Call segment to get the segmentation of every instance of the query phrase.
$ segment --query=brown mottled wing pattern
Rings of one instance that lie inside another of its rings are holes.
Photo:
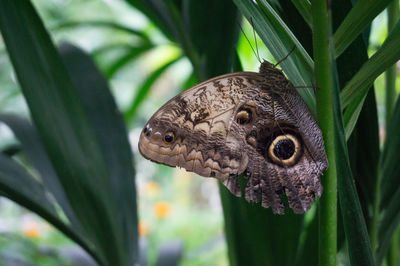
[[[216,177],[222,180],[226,179],[231,175],[236,175],[243,172],[247,163],[247,156],[236,143],[230,143],[227,138],[229,125],[236,107],[248,87],[252,86],[260,81],[259,76],[254,73],[243,73],[240,76],[229,74],[200,84],[176,96],[168,102],[154,114],[145,127],[146,133],[142,132],[139,144],[139,150],[145,157],[156,162],[172,166],[178,166],[206,177]],[[162,136],[169,131],[174,132],[175,141],[171,144],[165,142]]]
[[[245,190],[245,199],[250,202],[260,202],[265,207],[271,207],[274,213],[284,214],[283,194],[287,196],[289,206],[296,213],[303,213],[309,209],[316,196],[320,196],[323,191],[318,177],[327,166],[327,162],[320,130],[301,98],[281,71],[266,62],[261,65],[260,73],[246,72],[233,73],[214,78],[198,85],[174,97],[156,112],[144,127],[139,140],[139,150],[143,156],[153,161],[175,167],[182,167],[206,177],[215,177],[221,180],[233,194],[240,196],[241,192],[238,181],[238,175],[246,172],[248,180]]]

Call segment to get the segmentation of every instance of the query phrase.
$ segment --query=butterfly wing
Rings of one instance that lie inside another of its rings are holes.
[[[246,138],[247,144],[247,153],[251,159],[248,163],[249,179],[246,186],[246,200],[252,202],[261,202],[264,207],[271,207],[274,213],[284,214],[283,193],[287,196],[288,203],[295,213],[303,213],[309,209],[316,196],[321,196],[322,188],[319,177],[328,166],[321,131],[300,96],[291,84],[279,84],[279,89],[272,86],[264,86],[251,89],[247,92],[248,97],[247,102],[254,106],[254,110],[248,109],[252,113],[254,118],[246,125],[231,124],[234,128],[231,133],[242,131],[240,134]]]
[[[238,175],[246,171],[248,179],[245,191],[245,199],[250,202],[261,202],[263,207],[271,207],[274,213],[284,214],[284,204],[281,195],[286,194],[289,205],[296,213],[302,213],[309,209],[316,196],[320,196],[322,192],[319,177],[327,164],[321,132],[305,104],[290,83],[281,72],[264,74],[249,72],[241,72],[220,76],[202,83],[176,96],[159,109],[148,122],[142,131],[139,142],[139,150],[143,156],[153,161],[175,167],[181,167],[206,177],[215,177],[221,180],[228,189],[237,196],[241,196]]]
[[[247,72],[241,72],[224,75],[207,81],[187,90],[173,98],[158,110],[147,123],[141,134],[139,142],[139,150],[143,156],[158,163],[181,167],[206,177],[215,177],[223,181],[232,176],[236,176],[244,171],[247,165],[248,158],[238,141],[228,138],[228,129],[237,105],[246,93],[247,89],[259,83],[261,79],[257,73]],[[236,190],[235,194],[241,192]]]

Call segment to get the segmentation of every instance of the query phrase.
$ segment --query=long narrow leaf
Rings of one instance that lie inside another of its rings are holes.
[[[167,69],[181,58],[176,58],[162,66],[153,72],[140,87],[137,92],[133,99],[129,109],[125,112],[125,121],[129,124],[133,119],[136,113],[136,111],[145,98],[149,92],[151,88],[154,83],[165,71]]]
[[[343,220],[343,224],[346,237],[351,265],[374,265],[374,261],[371,248],[368,232],[360,203],[354,183],[352,173],[350,166],[347,146],[342,115],[339,97],[339,87],[337,77],[334,81],[335,85],[333,88],[334,99],[333,106],[334,110],[335,130],[336,161],[338,177],[338,187],[340,207]],[[334,62],[334,58],[330,59]],[[333,69],[336,69],[335,64]]]
[[[118,71],[130,62],[131,62],[144,53],[148,51],[151,47],[152,46],[141,46],[139,47],[133,47],[127,51],[120,57],[114,62],[107,67],[106,71],[106,75],[108,79],[112,78]]]
[[[307,23],[310,28],[312,27],[311,7],[311,5],[309,1],[307,0],[291,0],[292,2],[296,7],[299,12]]]
[[[149,45],[150,41],[148,37],[144,32],[136,30],[127,26],[110,21],[105,21],[99,20],[97,21],[72,21],[60,24],[53,28],[53,30],[59,30],[72,28],[83,27],[100,27],[107,28],[120,31],[125,32],[129,34],[134,35],[138,37],[143,41]]]
[[[19,165],[11,159],[4,156],[5,155],[0,154],[0,173],[1,181],[0,183],[1,191],[6,193],[11,199],[16,200],[20,204],[31,209],[38,209],[41,211],[58,218],[56,210],[53,204],[47,195],[43,186],[21,166]]]
[[[398,97],[396,105],[393,111],[391,120],[388,126],[387,133],[387,137],[382,154],[380,163],[381,183],[381,202],[382,216],[379,228],[379,243],[377,260],[379,265],[386,253],[390,243],[391,238],[400,221],[400,165],[398,161],[398,152],[400,148],[400,139],[399,135],[400,129],[400,97]]]
[[[230,264],[239,266],[242,265],[254,266],[261,265],[294,265],[296,258],[297,247],[299,242],[299,238],[302,227],[304,215],[299,215],[291,213],[281,216],[272,214],[271,210],[263,208],[260,205],[247,203],[244,198],[238,198],[234,196],[224,187],[220,185],[221,200],[224,207],[225,226],[226,234],[229,250],[228,252]],[[282,228],[282,230],[277,230],[277,228]]]
[[[182,26],[185,30],[185,34],[196,51],[198,58],[198,62],[192,62],[199,71],[197,79],[202,80],[232,71],[228,66],[233,65],[233,55],[236,48],[234,44],[238,38],[240,18],[236,6],[230,1],[208,1],[185,1],[184,12],[182,15]],[[224,41],[221,43],[221,32],[224,32]]]
[[[83,236],[78,232],[72,229],[64,223],[57,213],[52,202],[48,197],[47,191],[45,191],[42,185],[30,175],[19,165],[11,159],[4,156],[5,155],[0,154],[0,194],[9,198],[24,207],[36,213],[45,219],[74,241],[82,246],[95,259],[100,260],[97,256],[90,241]]]
[[[378,14],[384,10],[391,0],[375,0],[371,1],[367,0],[359,0],[348,14],[334,34],[334,43],[337,57],[341,55],[345,50],[362,32],[365,29],[370,25],[372,21]]]
[[[77,219],[75,214],[71,207],[64,190],[60,183],[59,179],[52,166],[35,128],[28,121],[13,115],[5,115],[0,115],[0,120],[8,125],[22,144],[24,152],[33,166],[38,172],[40,175],[44,185],[54,197],[64,212],[71,223],[72,227],[78,232],[83,233],[80,223]]]
[[[134,181],[135,175],[133,167],[133,160],[124,123],[108,87],[107,82],[96,67],[90,57],[76,47],[68,44],[64,44],[60,48],[61,55],[74,84],[77,89],[90,122],[100,146],[108,172],[111,185],[112,196],[115,201],[115,210],[118,214],[113,218],[118,221],[118,225],[122,231],[123,245],[118,247],[124,254],[124,260],[128,261],[128,265],[133,265],[138,257],[137,213],[136,204],[136,194]]]
[[[342,108],[346,108],[350,103],[356,99],[360,99],[360,95],[366,95],[369,88],[375,79],[381,74],[390,66],[392,65],[400,59],[400,49],[397,48],[400,47],[400,22],[398,22],[381,47],[362,67],[346,85],[341,92],[341,96]]]
[[[0,26],[7,49],[18,79],[31,112],[32,117],[41,138],[73,208],[85,231],[99,252],[100,263],[109,265],[122,264],[128,264],[123,249],[123,240],[122,229],[118,221],[118,207],[112,196],[111,189],[112,185],[101,149],[81,103],[76,88],[72,85],[66,70],[43,25],[29,1],[0,1]]]

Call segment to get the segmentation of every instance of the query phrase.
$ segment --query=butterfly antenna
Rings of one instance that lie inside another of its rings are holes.
[[[294,46],[289,52],[287,55],[274,65],[274,67],[278,66],[278,65],[288,58],[289,56],[294,50],[296,46]]]
[[[250,42],[242,27],[240,23],[238,22],[239,27],[244,36],[249,44],[253,52],[257,58],[260,63],[261,63],[258,53],[257,54]]]
[[[255,42],[256,50],[257,54],[256,55],[257,57],[259,62],[261,63],[259,52],[257,39],[255,31],[255,29],[252,17],[250,17],[250,23],[252,27],[253,31],[253,35]]]

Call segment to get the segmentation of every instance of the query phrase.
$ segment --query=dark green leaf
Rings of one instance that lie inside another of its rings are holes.
[[[7,49],[23,92],[31,112],[32,118],[73,209],[81,224],[97,251],[99,263],[110,265],[125,265],[132,264],[130,257],[137,254],[130,245],[125,246],[125,226],[121,222],[120,209],[126,209],[127,205],[134,209],[135,201],[117,202],[113,194],[117,181],[113,180],[101,146],[82,104],[79,93],[73,85],[63,64],[40,20],[30,2],[25,1],[0,1],[0,26]],[[124,188],[132,192],[130,196],[134,199],[134,186],[127,186]],[[100,105],[97,111],[101,117],[101,109]],[[136,231],[135,222],[128,225],[133,226]],[[125,193],[121,193],[121,197],[126,197]]]
[[[0,120],[8,125],[22,144],[25,155],[27,156],[33,167],[37,170],[41,177],[43,184],[46,188],[54,197],[66,215],[75,231],[83,233],[81,226],[74,213],[66,196],[63,188],[60,183],[59,179],[54,170],[40,140],[35,128],[28,121],[13,115],[8,115],[2,114],[0,116]]]
[[[391,0],[375,0],[371,1],[367,0],[358,0],[354,6],[341,23],[340,27],[336,31],[334,35],[334,43],[336,52],[336,56],[340,56],[353,41],[367,28],[375,17],[384,10]]]
[[[400,59],[400,49],[397,48],[400,47],[400,22],[398,22],[381,47],[361,68],[346,85],[342,91],[341,96],[342,108],[346,107],[352,102],[356,100],[358,104],[361,100],[361,95],[365,96],[374,80],[388,68]]]
[[[179,34],[169,10],[167,2],[172,2],[169,0],[165,1],[151,0],[125,0],[130,4],[142,12],[147,16],[148,16],[151,21],[156,24],[157,27],[162,30],[162,31],[167,37],[171,39],[173,38],[177,38]]]
[[[59,218],[53,204],[46,194],[46,192],[43,186],[21,166],[19,165],[11,159],[1,154],[0,155],[0,181],[1,191],[5,192],[9,197],[24,206],[30,209],[39,210],[55,217],[59,220]]]
[[[355,129],[348,143],[350,160],[358,193],[368,228],[373,217],[372,209],[375,199],[377,172],[380,151],[379,148],[378,123],[376,104],[374,92],[372,89],[366,98],[365,103],[362,110]]]
[[[379,264],[383,259],[388,249],[392,236],[400,221],[400,167],[398,153],[400,149],[400,139],[399,135],[400,129],[400,97],[398,97],[395,109],[394,109],[391,120],[387,128],[387,137],[380,160],[381,186],[381,206],[380,206],[382,214],[381,221],[379,228],[379,244],[377,260]]]
[[[99,259],[94,251],[93,247],[85,237],[72,229],[65,223],[62,220],[57,213],[52,202],[48,197],[47,191],[44,188],[37,180],[30,175],[19,165],[11,159],[4,156],[5,155],[0,154],[0,194],[9,198],[24,207],[36,213],[48,221],[52,224],[67,236],[80,245],[90,254],[96,259]]]
[[[333,103],[335,131],[336,160],[336,164],[338,176],[338,187],[340,207],[350,260],[352,265],[374,265],[374,261],[371,248],[368,232],[360,203],[354,182],[349,160],[348,152],[341,109],[339,97],[339,83],[337,78],[334,79],[335,85],[333,88],[334,101]],[[333,65],[332,70],[334,78],[336,76],[336,65]],[[332,62],[335,62],[333,58],[331,58]],[[333,56],[333,50],[331,54]]]
[[[112,197],[115,203],[115,210],[118,214],[113,218],[118,221],[118,225],[121,231],[123,241],[123,245],[118,247],[125,255],[129,265],[133,265],[138,256],[138,249],[136,197],[134,178],[135,174],[133,167],[133,160],[126,130],[121,114],[120,114],[108,87],[107,82],[97,69],[90,57],[80,50],[71,45],[65,44],[60,47],[61,55],[78,93],[100,146],[109,177],[111,188]]]
[[[310,28],[312,28],[311,5],[309,1],[295,0],[291,0],[291,1],[296,7],[299,12],[303,18],[307,23]]]
[[[183,25],[191,42],[195,48],[200,62],[193,62],[200,72],[198,78],[202,80],[219,75],[224,74],[231,71],[230,67],[233,63],[233,55],[235,51],[235,44],[238,38],[240,18],[236,6],[230,1],[195,1],[185,0],[184,3]],[[221,41],[221,34],[223,31],[223,41]]]
[[[221,200],[224,208],[225,226],[226,236],[229,248],[228,252],[230,265],[245,265],[249,266],[256,265],[293,265],[296,260],[296,254],[303,222],[303,215],[298,215],[291,213],[281,216],[273,214],[270,209],[266,209],[257,204],[251,204],[246,202],[244,198],[238,198],[234,196],[222,185],[220,185]]]

